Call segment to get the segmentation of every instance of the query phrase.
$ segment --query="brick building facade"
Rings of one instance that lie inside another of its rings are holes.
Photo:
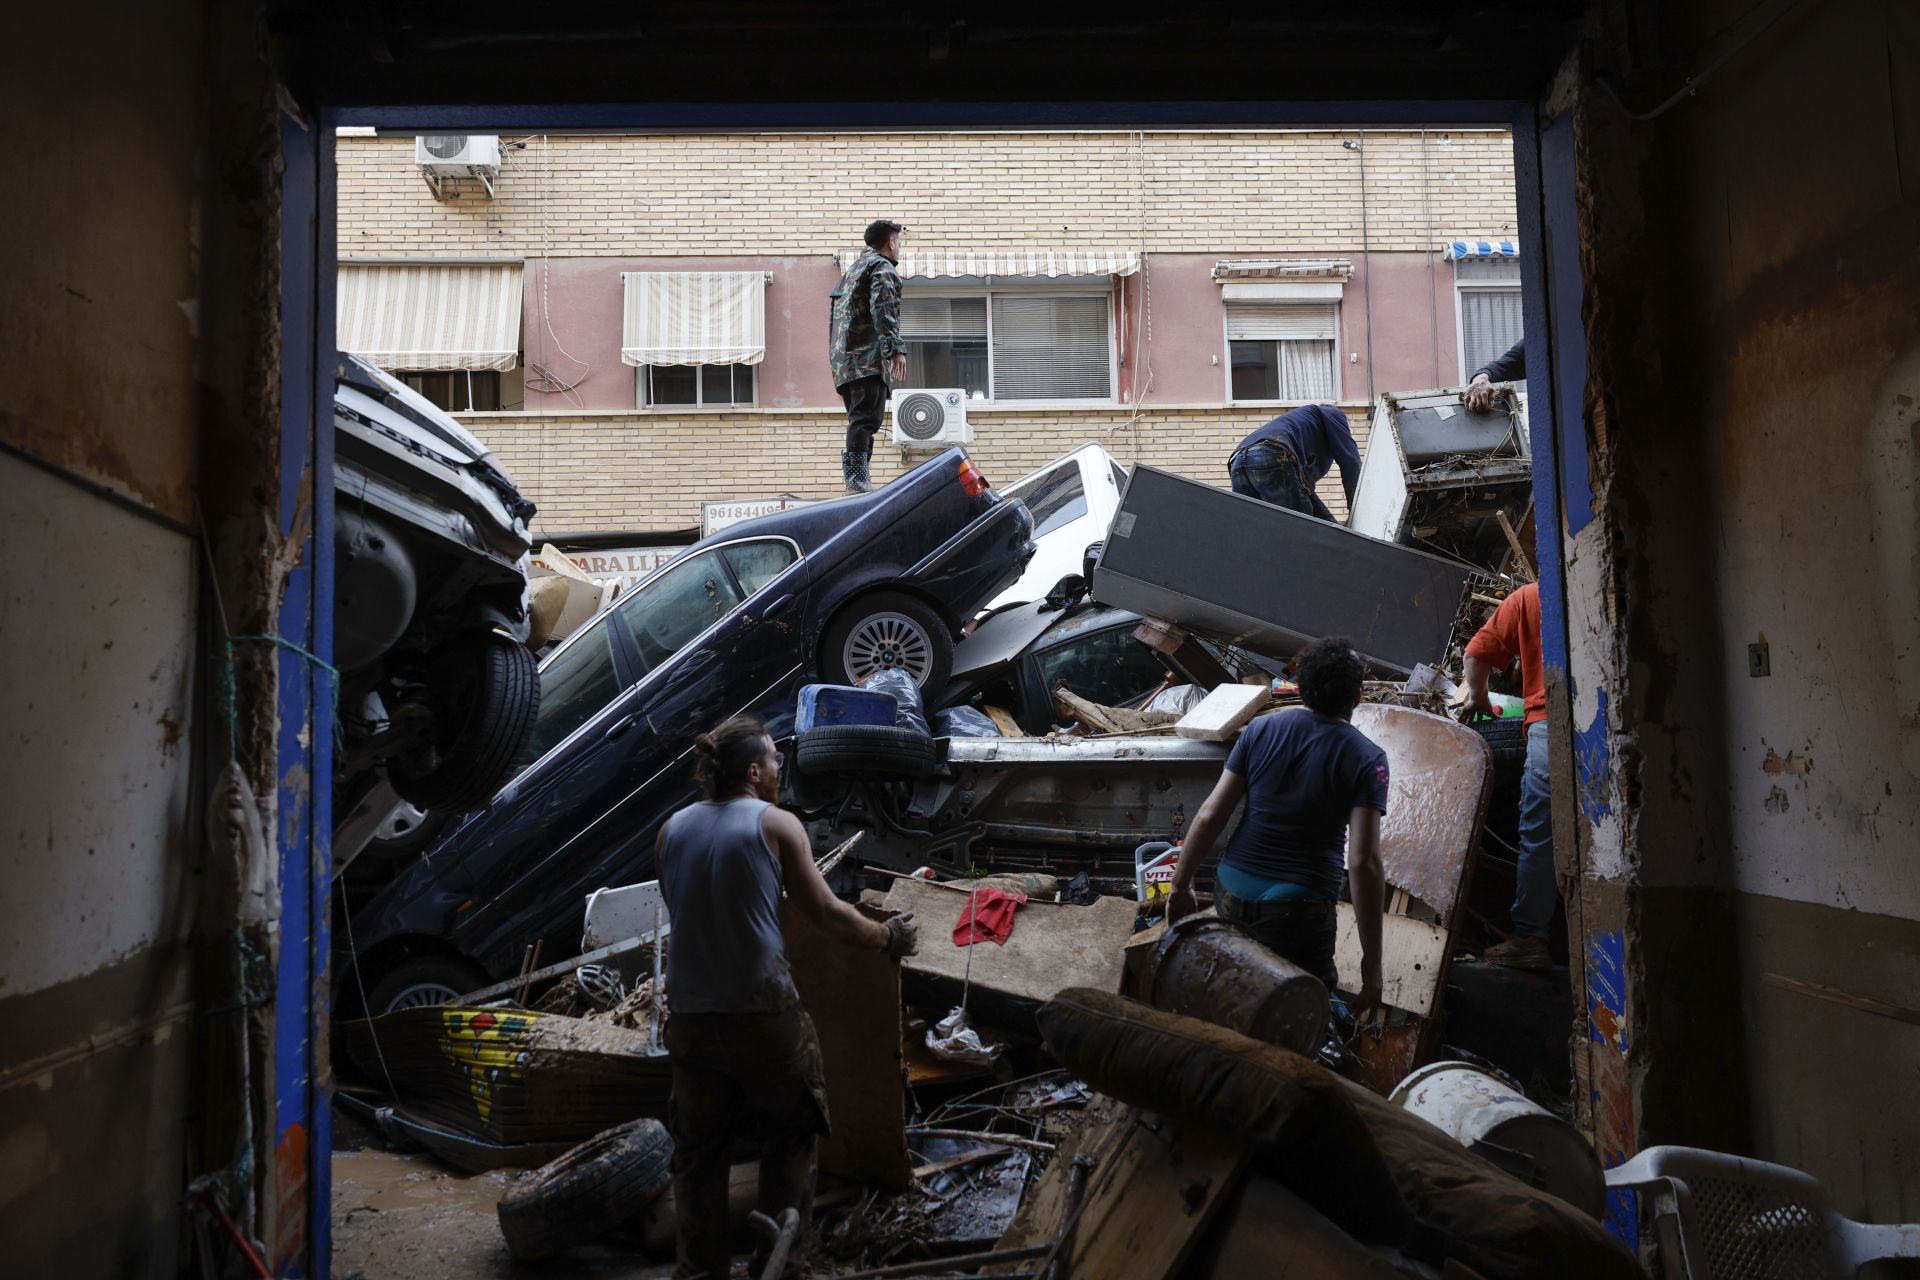
[[[775,494],[835,495],[844,418],[825,366],[827,297],[867,221],[887,215],[909,227],[905,305],[917,381],[968,387],[973,456],[1002,484],[1089,439],[1118,455],[1225,483],[1225,457],[1238,436],[1294,403],[1340,402],[1363,437],[1366,405],[1380,391],[1454,384],[1518,333],[1518,275],[1499,247],[1516,236],[1511,141],[1503,132],[1344,131],[505,137],[492,194],[470,179],[435,194],[422,179],[413,138],[341,137],[337,154],[342,302],[406,287],[404,308],[493,308],[506,336],[466,340],[492,354],[381,356],[459,412],[540,506],[541,529],[666,531],[695,525],[701,501]],[[758,345],[752,360],[697,368],[639,363],[626,274],[724,271],[754,293]],[[873,459],[876,483],[916,461],[881,436]],[[469,293],[440,287],[457,271],[480,280]],[[969,254],[995,265],[993,275],[965,274]],[[1343,496],[1330,476],[1322,493],[1339,514]],[[342,345],[363,328],[342,319]]]

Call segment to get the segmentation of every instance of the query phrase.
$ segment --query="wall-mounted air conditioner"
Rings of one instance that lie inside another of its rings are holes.
[[[478,179],[490,199],[494,194],[494,182],[500,171],[501,148],[499,135],[416,135],[416,161],[437,199],[448,193],[447,180],[469,178]]]
[[[973,433],[966,416],[966,394],[963,389],[896,390],[891,402],[892,442],[903,450],[935,450],[972,443]]]

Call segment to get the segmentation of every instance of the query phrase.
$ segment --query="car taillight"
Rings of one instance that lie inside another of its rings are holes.
[[[990,483],[976,465],[969,459],[963,459],[958,468],[958,477],[966,493],[971,497],[977,497],[986,493],[991,488]]]

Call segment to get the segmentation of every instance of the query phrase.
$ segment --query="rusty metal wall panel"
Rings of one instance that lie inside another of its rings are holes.
[[[1432,907],[1443,927],[1451,927],[1453,908],[1464,897],[1484,813],[1491,772],[1491,751],[1482,735],[1447,718],[1406,708],[1365,703],[1355,710],[1352,723],[1387,753],[1391,775],[1387,813],[1381,825],[1381,851],[1388,883]]]

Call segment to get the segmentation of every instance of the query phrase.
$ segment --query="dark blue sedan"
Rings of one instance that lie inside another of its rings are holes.
[[[1023,503],[1000,500],[961,449],[950,449],[876,491],[738,524],[689,548],[565,641],[540,667],[540,709],[523,768],[484,809],[468,816],[353,916],[348,944],[358,949],[359,981],[341,985],[376,1011],[442,1001],[516,971],[525,945],[543,939],[548,962],[574,954],[581,934],[584,898],[595,888],[650,880],[656,830],[671,813],[696,798],[690,746],[695,735],[735,713],[759,714],[777,740],[791,734],[797,689],[807,681],[856,682],[880,667],[903,667],[928,689],[947,685],[954,641],[972,612],[1017,578],[1033,553],[1031,517]]]

